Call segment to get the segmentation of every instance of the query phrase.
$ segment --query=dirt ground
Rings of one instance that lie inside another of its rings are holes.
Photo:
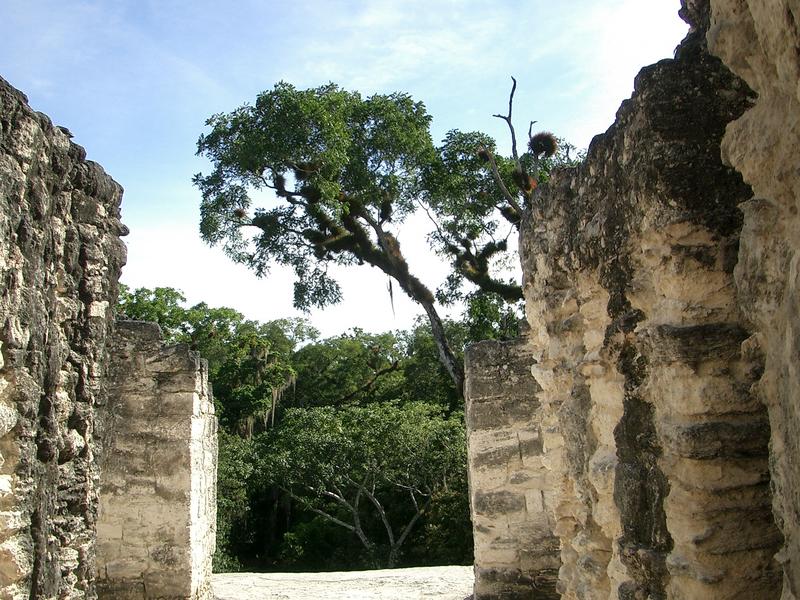
[[[464,600],[471,596],[473,583],[472,567],[448,566],[350,572],[309,573],[241,573],[217,574],[213,576],[213,588],[217,600],[415,600],[427,599],[450,600]]]

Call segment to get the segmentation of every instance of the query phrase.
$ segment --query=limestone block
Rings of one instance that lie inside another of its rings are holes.
[[[550,487],[544,456],[546,443],[558,446],[558,434],[542,426],[544,408],[536,399],[542,388],[530,371],[535,362],[525,339],[509,342],[484,342],[468,348],[466,360],[466,412],[472,520],[475,546],[475,598],[553,598],[559,551],[553,532],[553,511],[543,490]]]
[[[800,376],[796,341],[800,327],[798,263],[800,259],[800,175],[797,170],[796,154],[800,143],[800,61],[796,49],[800,43],[798,24],[800,9],[795,0],[711,0],[711,26],[707,35],[710,50],[719,57],[758,94],[753,107],[728,126],[721,146],[724,159],[743,174],[744,178],[753,188],[754,197],[741,205],[744,216],[738,261],[735,270],[738,300],[754,336],[745,344],[761,358],[760,381],[754,388],[769,412],[771,446],[770,467],[774,491],[773,506],[786,542],[778,555],[784,574],[782,599],[800,598],[800,465],[796,459],[800,450]]]
[[[541,463],[548,473],[543,506],[551,508],[560,548],[559,591],[563,598],[776,598],[776,562],[764,559],[781,544],[769,506],[766,463],[770,430],[762,401],[775,380],[762,380],[756,343],[742,349],[752,333],[743,315],[734,269],[738,262],[742,217],[738,207],[753,192],[719,155],[725,127],[748,110],[754,98],[748,87],[707,52],[705,37],[713,15],[706,0],[683,1],[682,14],[693,27],[672,58],[643,69],[636,78],[633,97],[623,103],[610,130],[594,139],[583,164],[553,174],[548,184],[538,187],[522,225],[520,243],[526,311],[531,330],[527,352],[540,406],[530,414],[539,421],[542,438]],[[775,292],[763,305],[779,311]],[[767,5],[757,0],[740,0],[750,7]],[[784,441],[788,457],[797,444]],[[789,222],[772,220],[777,232]],[[773,49],[785,58],[788,53],[776,44]],[[787,273],[792,266],[773,259]],[[707,574],[725,572],[723,580]],[[761,178],[774,176],[766,167]],[[739,53],[733,41],[725,47]]]
[[[216,507],[216,423],[204,363],[184,345],[162,348],[158,326],[134,322],[119,322],[113,341],[115,360],[111,362],[108,402],[98,429],[99,438],[103,440],[98,537],[98,598],[142,600],[165,598],[172,600],[211,600],[211,558],[214,552]]]

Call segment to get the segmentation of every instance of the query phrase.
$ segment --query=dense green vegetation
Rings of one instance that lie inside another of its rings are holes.
[[[466,479],[466,450],[461,397],[441,362],[428,323],[421,322],[410,331],[376,334],[355,330],[323,341],[304,320],[288,319],[258,323],[229,308],[212,308],[203,303],[187,308],[181,292],[168,288],[123,290],[120,299],[120,312],[129,318],[158,321],[168,341],[188,343],[207,359],[220,423],[219,445],[217,570],[317,570],[409,565],[469,564],[472,548]],[[461,322],[443,322],[448,336],[459,349],[472,340],[516,335],[517,316],[498,299],[477,294]]]
[[[533,133],[532,122],[521,154],[511,117],[516,80],[504,115],[494,115],[507,122],[512,143],[511,157],[497,155],[494,140],[479,132],[450,131],[438,148],[430,137],[431,118],[424,105],[403,92],[365,97],[332,84],[301,91],[285,81],[258,95],[255,102],[211,117],[206,123],[211,129],[198,140],[198,152],[212,162],[210,174],[197,174],[193,180],[202,193],[200,233],[209,244],[220,244],[229,256],[263,276],[272,264],[287,265],[295,271],[294,303],[299,308],[319,307],[342,300],[338,283],[329,276],[328,264],[376,266],[423,310],[440,359],[459,394],[463,387],[463,368],[458,356],[458,342],[448,336],[436,305],[465,299],[464,283],[514,304],[522,299],[521,287],[505,270],[512,253],[507,240],[515,234],[535,188],[554,163],[570,163],[570,149],[547,132]],[[432,223],[429,239],[432,249],[452,263],[452,273],[443,287],[432,291],[417,273],[412,273],[397,239],[405,218],[422,210]]]
[[[466,449],[463,419],[463,349],[468,342],[516,336],[522,290],[508,269],[516,254],[507,242],[517,231],[537,185],[548,178],[551,167],[573,163],[571,148],[547,132],[533,133],[531,122],[521,154],[512,120],[515,80],[506,114],[494,116],[506,121],[511,139],[511,156],[497,154],[495,140],[479,132],[450,131],[438,147],[432,141],[426,106],[403,93],[363,97],[332,84],[304,90],[282,82],[232,112],[211,116],[197,152],[210,160],[212,170],[193,179],[202,194],[200,228],[203,239],[263,276],[274,263],[291,267],[295,271],[294,304],[303,311],[341,301],[340,287],[329,275],[329,265],[373,265],[390,278],[390,296],[396,286],[418,304],[426,317],[410,330],[373,335],[357,329],[323,341],[305,321],[296,319],[257,323],[228,308],[188,307],[179,291],[167,288],[123,290],[120,309],[130,317],[158,321],[170,341],[187,342],[207,358],[220,423],[217,570],[330,569],[409,565],[470,563],[472,551],[466,479]],[[410,268],[397,241],[406,217],[421,210],[431,222],[428,241],[432,251],[450,262],[452,270],[444,285],[432,291]],[[458,303],[466,308],[461,322],[442,320],[438,306]]]

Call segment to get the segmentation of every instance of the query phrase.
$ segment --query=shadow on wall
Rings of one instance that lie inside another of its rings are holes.
[[[797,311],[798,217],[798,75],[800,68],[797,9],[788,2],[714,0],[684,1],[682,14],[693,26],[673,58],[641,70],[631,99],[623,103],[611,128],[592,142],[585,164],[555,175],[548,186],[541,186],[523,230],[520,243],[530,336],[513,345],[481,344],[468,351],[467,405],[472,509],[476,543],[476,598],[551,597],[538,583],[553,580],[552,559],[558,570],[557,591],[565,598],[796,598],[798,587],[798,509],[800,502],[798,391]],[[758,201],[740,173],[721,161],[720,147],[727,162],[738,168],[762,199]],[[746,83],[707,51],[707,34],[712,48]],[[547,557],[530,554],[548,547]]]

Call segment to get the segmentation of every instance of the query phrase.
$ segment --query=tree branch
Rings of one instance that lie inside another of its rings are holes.
[[[376,508],[380,516],[387,534],[391,548],[395,548],[395,539],[393,530],[389,522],[384,509],[382,505],[372,492],[364,488],[364,492],[367,497],[373,504]]]
[[[431,214],[427,206],[423,202],[416,198],[415,199],[416,203],[420,206],[434,226],[442,242],[447,243],[447,238],[442,231],[440,226],[438,222]]]
[[[515,167],[514,174],[516,183],[528,203],[537,180],[531,178],[526,171],[521,162],[518,153],[516,136],[512,121],[513,100],[517,84],[516,79],[512,76],[513,85],[509,98],[509,107],[507,116],[497,114],[492,116],[503,119],[507,124],[510,132],[512,143],[512,154],[514,159]],[[496,180],[498,176],[496,165],[490,152],[489,154],[493,168],[493,172]],[[516,211],[521,215],[522,213],[521,209],[514,203],[509,202]],[[538,178],[538,159],[534,155],[534,166],[536,169]],[[533,121],[529,127],[529,139],[532,129]]]
[[[508,190],[500,175],[499,170],[492,152],[485,148],[483,148],[487,155],[493,177],[507,202],[511,205],[513,209],[522,215],[522,209],[514,196]]]
[[[415,514],[409,522],[404,528],[399,537],[396,544],[396,548],[400,548],[418,520],[430,504],[432,499],[433,498],[429,497],[423,506],[417,510]]]
[[[506,116],[498,114],[492,116],[503,119],[507,124],[510,130],[512,141],[512,154],[518,167],[520,163],[517,148],[515,131],[512,122],[513,99],[517,85],[516,79],[512,76],[513,83],[509,98],[508,115]]]
[[[348,401],[359,394],[369,390],[377,381],[382,376],[398,369],[399,367],[399,361],[394,361],[390,366],[385,368],[376,370],[372,378],[360,387],[344,397],[337,400],[335,404],[340,404]]]
[[[293,202],[292,200],[293,198],[302,197],[301,193],[295,191],[291,191],[279,187],[269,183],[267,179],[263,175],[258,177],[264,186],[277,192],[279,196],[284,197],[288,200],[292,201],[292,203],[301,205],[306,206],[305,202],[294,200]]]
[[[334,493],[327,490],[323,490],[322,495],[335,500],[338,503],[342,505],[350,511],[353,512],[353,506],[348,502],[340,495]]]
[[[322,510],[315,507],[306,499],[285,488],[281,487],[280,489],[286,493],[292,498],[297,501],[308,509],[317,514],[346,529],[355,532],[356,530],[355,526],[347,523],[329,514]]]

